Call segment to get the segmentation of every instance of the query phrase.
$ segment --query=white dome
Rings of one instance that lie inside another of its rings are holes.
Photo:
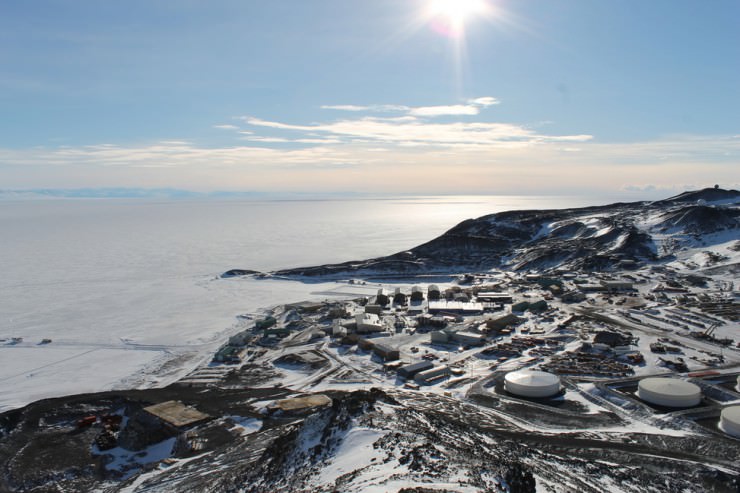
[[[637,395],[641,399],[650,403],[666,407],[691,407],[700,403],[701,399],[701,389],[696,385],[685,381],[672,378],[662,378],[654,377],[644,379],[639,382]]]
[[[519,396],[539,398],[540,397],[549,397],[559,392],[560,388],[560,380],[558,376],[547,372],[522,370],[509,373],[505,376],[505,390]]]
[[[729,406],[722,410],[720,420],[720,428],[727,434],[740,438],[740,406]]]

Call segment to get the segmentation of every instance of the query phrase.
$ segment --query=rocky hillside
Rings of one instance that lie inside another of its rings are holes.
[[[678,247],[702,244],[706,246],[740,237],[740,191],[710,188],[681,194],[661,201],[649,202],[620,203],[603,206],[557,210],[531,210],[502,212],[464,221],[437,238],[404,252],[374,259],[276,271],[270,275],[293,277],[390,274],[447,273],[474,270],[504,269],[519,270],[545,270],[559,268],[590,270],[609,270],[662,260],[672,255]],[[235,269],[224,273],[224,277],[254,273],[246,270]]]
[[[302,492],[343,492],[446,493],[562,491],[563,484],[571,491],[594,493],[606,491],[738,491],[737,449],[730,440],[631,433],[614,434],[576,431],[554,434],[516,427],[491,409],[432,394],[373,389],[330,393],[332,405],[302,416],[262,415],[243,400],[254,395],[249,389],[232,390],[174,389],[99,394],[43,401],[0,416],[0,491],[5,491],[206,492],[272,493],[279,491]],[[208,412],[212,420],[176,437],[141,435],[140,444],[122,444],[120,436],[128,434],[149,399],[179,399]],[[76,424],[81,417],[99,414],[121,416],[118,446],[108,445],[100,438],[113,434],[99,422],[86,428]],[[259,416],[260,429],[244,429],[244,413]]]

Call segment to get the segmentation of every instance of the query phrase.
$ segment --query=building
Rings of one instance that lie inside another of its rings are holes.
[[[581,284],[579,285],[579,289],[584,292],[601,292],[606,291],[606,289],[603,285],[599,284],[593,284],[589,283],[587,284]]]
[[[446,327],[448,322],[446,318],[442,316],[434,316],[430,314],[424,314],[417,317],[416,320],[420,327],[429,327],[442,328]]]
[[[372,314],[381,315],[383,311],[383,306],[379,304],[371,304],[369,303],[365,305],[364,310],[365,313],[370,313]]]
[[[376,303],[382,306],[384,306],[388,304],[390,300],[389,297],[388,292],[384,289],[382,288],[377,291],[376,298]]]
[[[513,296],[507,293],[491,292],[479,292],[477,295],[477,301],[485,303],[489,303],[510,304],[513,302]]]
[[[628,291],[633,289],[633,283],[629,281],[623,280],[601,280],[600,283],[606,291],[613,292],[624,291]]]
[[[407,300],[407,296],[403,293],[400,287],[397,287],[394,292],[393,301],[394,303],[403,305],[406,304]]]
[[[434,284],[432,284],[428,286],[427,296],[428,300],[432,301],[439,300],[441,296],[441,292],[438,286]]]
[[[521,318],[512,313],[508,313],[494,318],[492,318],[486,321],[486,327],[490,329],[499,330],[506,328],[510,326],[515,325],[521,322],[522,320]]]
[[[331,398],[323,394],[312,394],[306,396],[279,400],[275,401],[272,409],[276,411],[280,411],[287,414],[298,414],[298,415],[310,413],[317,409],[331,406],[333,402]]]
[[[450,335],[451,339],[460,344],[466,346],[476,346],[483,345],[485,341],[485,336],[482,334],[471,332],[455,332]]]
[[[482,303],[472,302],[442,301],[429,301],[428,312],[434,314],[443,312],[453,314],[470,315],[479,314],[483,312],[483,307]]]
[[[424,313],[426,307],[425,307],[424,303],[419,303],[415,304],[410,304],[407,309],[407,312],[409,316],[417,316]]]
[[[539,300],[537,301],[529,304],[528,310],[531,312],[536,313],[540,313],[546,311],[549,307],[547,301],[543,300]]]
[[[449,342],[450,338],[449,333],[443,330],[437,331],[430,331],[430,340],[432,344],[445,344]]]
[[[412,287],[411,294],[410,298],[412,302],[418,302],[423,301],[424,297],[423,291],[422,288],[417,285]]]
[[[362,313],[355,316],[356,325],[357,325],[356,329],[358,333],[364,333],[381,332],[384,330],[384,326],[379,316],[375,314],[369,313]]]
[[[576,290],[572,290],[566,292],[562,294],[561,298],[563,302],[569,303],[580,302],[585,300],[587,296],[583,292]]]
[[[434,367],[433,363],[426,361],[422,361],[415,363],[404,366],[398,369],[397,376],[407,379],[414,377],[417,373],[428,370]]]
[[[348,332],[347,328],[343,326],[340,324],[336,324],[332,326],[332,336],[336,338],[343,338],[347,336]]]
[[[372,351],[384,361],[394,361],[399,359],[400,355],[399,350],[390,346],[386,344],[380,343],[375,343]]]
[[[449,368],[446,366],[440,366],[438,367],[434,367],[430,369],[416,373],[414,377],[414,381],[419,384],[429,385],[439,380],[446,378],[449,374]]]
[[[465,292],[456,292],[453,297],[453,301],[456,302],[466,303],[470,301],[470,296]]]
[[[513,312],[520,312],[520,313],[525,311],[529,308],[530,304],[528,301],[522,301],[512,305],[511,310]]]
[[[194,408],[186,405],[179,401],[167,401],[161,403],[146,407],[143,410],[162,424],[171,431],[176,432],[182,431],[209,420],[210,416],[201,412]]]

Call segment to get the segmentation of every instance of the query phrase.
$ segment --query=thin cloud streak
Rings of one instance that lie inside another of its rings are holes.
[[[593,136],[585,134],[558,136],[539,134],[531,129],[519,125],[503,123],[462,122],[444,123],[429,123],[406,117],[399,119],[384,119],[372,117],[364,117],[356,119],[347,119],[329,123],[308,125],[299,125],[248,117],[241,117],[248,125],[278,130],[319,133],[328,134],[337,138],[356,138],[387,143],[415,143],[419,145],[454,146],[466,145],[496,147],[516,142],[522,145],[533,145],[545,142],[583,142],[591,140]]]
[[[97,177],[99,186],[114,185],[143,186],[155,184],[197,189],[202,187],[275,191],[288,190],[423,193],[553,193],[562,190],[584,189],[609,191],[644,185],[671,187],[678,183],[698,183],[707,180],[727,186],[737,186],[736,166],[740,152],[740,139],[729,136],[706,136],[637,143],[579,143],[577,153],[557,141],[538,141],[535,145],[513,141],[492,146],[464,144],[440,147],[412,141],[395,140],[388,144],[372,139],[367,143],[347,142],[340,144],[305,144],[300,148],[275,148],[271,144],[222,147],[205,147],[183,142],[155,143],[145,146],[95,145],[91,146],[20,149],[0,149],[0,180],[7,187],[17,188],[43,186],[48,176],[67,176],[65,186],[74,186],[74,176]],[[23,183],[12,177],[25,176]]]
[[[488,96],[468,100],[464,104],[427,106],[375,105],[365,106],[347,105],[325,106],[325,109],[345,112],[340,119],[301,124],[249,116],[237,117],[241,125],[219,125],[214,127],[232,131],[237,146],[209,146],[186,140],[164,140],[145,145],[117,145],[109,143],[81,146],[63,146],[0,150],[0,182],[14,187],[45,186],[43,180],[64,172],[71,187],[76,176],[97,177],[101,186],[127,184],[132,186],[163,185],[190,188],[204,187],[277,191],[293,190],[422,193],[549,193],[572,189],[611,190],[648,184],[670,187],[677,183],[699,182],[705,176],[718,183],[735,183],[735,169],[740,153],[739,136],[674,136],[647,142],[601,143],[588,133],[557,135],[545,133],[541,125],[527,126],[513,123],[484,121],[480,114],[500,101]]]

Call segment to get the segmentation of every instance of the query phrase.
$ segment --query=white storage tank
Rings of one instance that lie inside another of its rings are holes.
[[[740,438],[740,406],[737,405],[724,408],[721,413],[720,422],[720,428],[726,433],[732,436]]]
[[[560,380],[558,376],[547,372],[531,370],[522,370],[508,373],[505,377],[505,390],[511,393],[519,396],[537,398],[549,397],[556,394],[560,391]]]
[[[701,400],[701,391],[699,387],[692,383],[672,378],[650,377],[639,381],[637,397],[649,403],[665,407],[682,408],[695,406],[699,404]]]

